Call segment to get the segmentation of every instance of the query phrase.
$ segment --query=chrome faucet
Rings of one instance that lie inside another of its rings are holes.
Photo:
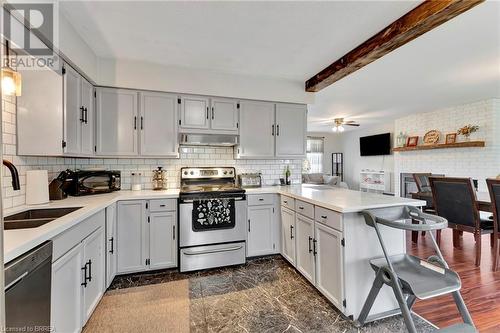
[[[15,166],[9,161],[4,159],[3,161],[3,165],[5,165],[9,170],[11,174],[12,180],[12,186],[14,190],[20,190],[20,184],[18,172]]]

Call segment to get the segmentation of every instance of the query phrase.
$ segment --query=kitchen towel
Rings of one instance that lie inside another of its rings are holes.
[[[26,204],[31,205],[44,204],[49,202],[48,179],[48,170],[30,170],[26,172]]]

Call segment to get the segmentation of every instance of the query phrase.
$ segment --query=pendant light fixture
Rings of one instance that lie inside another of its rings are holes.
[[[10,95],[21,96],[21,74],[16,71],[10,67],[9,50],[9,41],[6,41],[5,47],[6,49],[6,58],[4,64],[2,64],[1,73],[1,83],[2,93],[6,95]]]

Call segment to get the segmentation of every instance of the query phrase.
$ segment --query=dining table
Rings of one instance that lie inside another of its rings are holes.
[[[493,209],[490,196],[488,192],[484,192],[478,191],[476,193],[476,201],[478,205],[478,209],[479,211],[488,212],[493,212]],[[416,192],[411,194],[413,199],[425,200],[426,201],[430,204],[432,205],[432,192]]]

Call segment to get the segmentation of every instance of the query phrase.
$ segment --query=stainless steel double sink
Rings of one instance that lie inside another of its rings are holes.
[[[28,210],[12,215],[8,216],[4,218],[4,230],[24,229],[29,228],[35,228],[43,225],[77,210],[83,207],[70,207],[66,208],[57,208],[35,209]]]

